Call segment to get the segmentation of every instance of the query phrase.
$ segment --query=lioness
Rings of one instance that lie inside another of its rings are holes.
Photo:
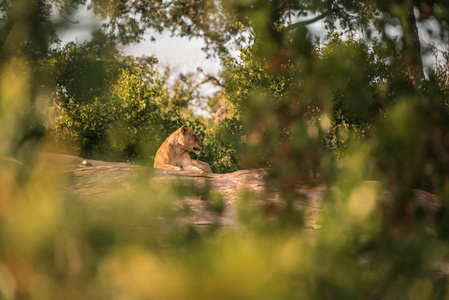
[[[189,152],[193,152],[199,155],[203,147],[203,143],[196,133],[186,125],[183,126],[171,134],[161,145],[156,154],[153,167],[157,168],[175,170],[182,170],[206,173],[213,173],[210,167],[207,163],[196,160],[192,160],[190,157]]]

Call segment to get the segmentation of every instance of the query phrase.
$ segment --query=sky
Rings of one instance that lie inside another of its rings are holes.
[[[153,54],[159,59],[159,64],[163,67],[170,66],[173,72],[182,73],[194,72],[199,67],[203,68],[204,73],[211,73],[217,75],[221,68],[220,61],[216,58],[206,58],[206,53],[200,49],[205,45],[203,41],[197,38],[193,39],[173,37],[168,33],[158,36],[154,42],[146,41],[136,44],[132,44],[128,46],[124,46],[122,50],[124,54],[136,56],[149,55]]]
[[[159,62],[158,65],[162,70],[169,66],[174,75],[181,73],[185,74],[190,72],[195,73],[199,67],[204,74],[212,75],[218,78],[222,68],[219,59],[211,57],[208,59],[206,54],[202,49],[205,45],[202,39],[197,38],[193,39],[173,37],[169,33],[158,35],[154,42],[146,41],[122,47],[122,52],[126,55],[138,56],[147,55],[155,55]],[[200,93],[206,96],[212,95],[220,89],[208,82],[200,87]]]

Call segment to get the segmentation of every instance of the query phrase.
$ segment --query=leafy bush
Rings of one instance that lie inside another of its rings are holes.
[[[193,78],[193,74],[182,75],[171,84],[169,69],[162,74],[157,71],[157,61],[154,57],[131,58],[123,57],[110,49],[108,44],[102,45],[89,43],[82,45],[70,44],[63,49],[55,50],[51,58],[46,61],[45,67],[50,68],[57,78],[57,91],[53,100],[52,122],[47,124],[54,142],[60,150],[65,148],[67,152],[85,157],[114,161],[128,161],[140,163],[151,163],[157,149],[168,136],[185,123],[201,137],[206,146],[200,159],[210,164],[214,172],[226,172],[238,170],[238,149],[242,142],[241,126],[236,118],[227,120],[218,125],[206,128],[205,123],[211,123],[207,120],[201,121],[195,114],[191,102],[197,101],[200,96],[196,90],[199,85]],[[105,56],[110,63],[104,64]]]
[[[171,133],[184,124],[191,124],[201,134],[204,129],[196,122],[189,122],[180,115],[182,107],[171,105],[166,75],[162,76],[156,71],[157,60],[151,57],[135,58],[124,58],[114,54],[114,64],[108,64],[106,69],[97,70],[95,62],[105,49],[97,48],[87,45],[70,45],[65,49],[57,52],[49,62],[57,61],[55,69],[62,69],[58,76],[59,80],[58,92],[54,100],[54,122],[51,126],[51,133],[56,143],[63,145],[70,145],[71,151],[84,157],[110,160],[129,161],[144,163],[151,161],[158,147]],[[91,87],[92,83],[88,75],[91,68],[108,75],[103,85]],[[74,59],[81,61],[74,68],[72,64]],[[88,76],[82,80],[77,77]]]
[[[203,141],[205,147],[201,155],[200,159],[208,163],[209,163],[214,173],[226,173],[236,171],[242,167],[240,152],[242,151],[244,142],[243,140],[242,127],[241,123],[236,117],[225,119],[218,124],[212,126],[206,131],[206,135]]]

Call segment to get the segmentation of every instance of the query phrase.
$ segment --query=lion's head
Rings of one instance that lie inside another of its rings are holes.
[[[199,155],[203,147],[203,144],[201,140],[196,133],[192,130],[186,125],[183,125],[182,127],[178,129],[179,133],[179,135],[178,142],[182,145],[184,149],[190,152],[193,152]]]

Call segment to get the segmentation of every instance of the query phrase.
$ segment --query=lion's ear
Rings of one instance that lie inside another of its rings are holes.
[[[183,125],[180,129],[181,133],[185,134],[186,133],[190,130],[188,126],[187,125]]]

